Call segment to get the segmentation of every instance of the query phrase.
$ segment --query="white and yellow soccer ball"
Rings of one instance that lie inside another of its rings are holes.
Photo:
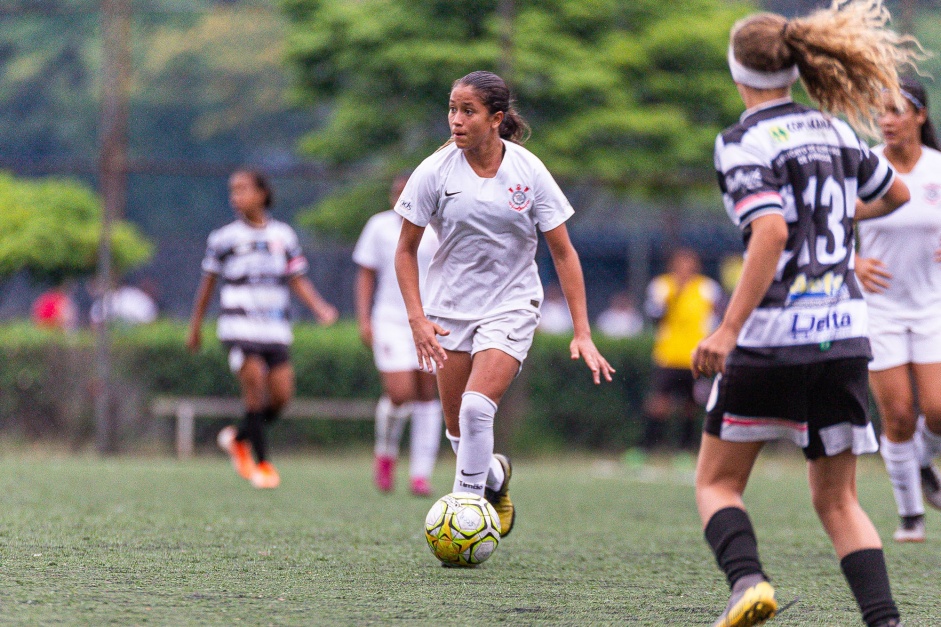
[[[500,519],[492,505],[481,496],[465,492],[456,492],[444,496],[434,503],[425,519],[425,537],[433,554],[447,566],[475,566],[487,560],[497,548],[500,540]]]

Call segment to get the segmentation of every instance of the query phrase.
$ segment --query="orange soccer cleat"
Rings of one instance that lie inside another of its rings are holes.
[[[252,457],[249,444],[245,441],[236,440],[237,429],[231,425],[222,429],[217,436],[217,442],[221,449],[228,454],[237,473],[244,479],[251,480],[256,469],[256,465]]]
[[[277,488],[280,483],[280,478],[279,474],[273,465],[267,461],[263,461],[258,463],[251,477],[251,482],[254,487],[261,489],[270,489]]]

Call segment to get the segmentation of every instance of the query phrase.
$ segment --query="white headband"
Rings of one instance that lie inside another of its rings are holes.
[[[757,89],[771,89],[788,87],[799,79],[799,71],[796,65],[774,72],[768,72],[751,69],[743,65],[735,59],[734,52],[731,45],[728,50],[728,62],[732,77],[735,82]]]

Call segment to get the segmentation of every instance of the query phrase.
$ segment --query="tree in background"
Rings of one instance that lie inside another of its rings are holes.
[[[25,270],[35,279],[59,284],[68,279],[90,276],[96,268],[98,246],[100,241],[102,209],[100,199],[85,185],[72,180],[53,178],[34,180],[16,178],[6,173],[0,173],[0,245],[0,279]],[[119,221],[113,225],[112,245],[114,266],[117,272],[123,273],[146,262],[152,254],[152,245],[130,223]]]
[[[333,167],[346,184],[301,218],[307,226],[353,238],[369,215],[382,206],[388,178],[401,169],[413,167],[447,138],[446,103],[452,81],[475,69],[504,72],[535,132],[527,145],[560,179],[622,191],[641,192],[676,198],[711,178],[711,156],[716,133],[738,115],[741,104],[728,76],[725,58],[730,25],[751,7],[722,0],[691,0],[686,2],[594,0],[481,0],[471,3],[454,0],[286,0],[285,9],[290,20],[289,59],[296,70],[299,101],[329,111],[325,124],[302,139],[301,150]]]

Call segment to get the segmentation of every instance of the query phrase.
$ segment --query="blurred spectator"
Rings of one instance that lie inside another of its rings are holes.
[[[600,332],[607,336],[615,338],[623,338],[635,336],[642,331],[644,322],[643,317],[637,309],[633,300],[627,292],[616,292],[610,299],[608,308],[599,315],[596,321],[596,325]]]
[[[95,300],[90,309],[89,316],[91,324],[96,325],[101,324],[105,319],[124,324],[133,325],[150,323],[156,320],[158,313],[158,309],[154,298],[141,288],[130,285],[123,285],[110,292],[105,299],[99,298]]]
[[[32,304],[32,318],[36,325],[43,328],[51,328],[72,331],[77,327],[77,309],[71,294],[71,288],[67,286],[58,286],[50,289],[43,293]]]
[[[573,323],[561,287],[557,284],[549,284],[545,290],[545,297],[540,309],[540,321],[538,327],[539,332],[551,334],[564,334],[573,332]]]
[[[710,381],[703,379],[695,381],[691,371],[691,356],[698,343],[709,334],[716,324],[716,309],[720,303],[723,291],[717,282],[701,274],[701,267],[698,255],[692,249],[679,249],[671,255],[667,273],[654,278],[648,288],[645,312],[657,322],[657,332],[653,352],[654,370],[651,380],[651,391],[645,403],[644,432],[641,447],[648,450],[661,444],[665,425],[679,400],[683,420],[679,445],[687,449],[695,448],[698,441],[695,425],[699,405],[703,404],[708,396]]]

